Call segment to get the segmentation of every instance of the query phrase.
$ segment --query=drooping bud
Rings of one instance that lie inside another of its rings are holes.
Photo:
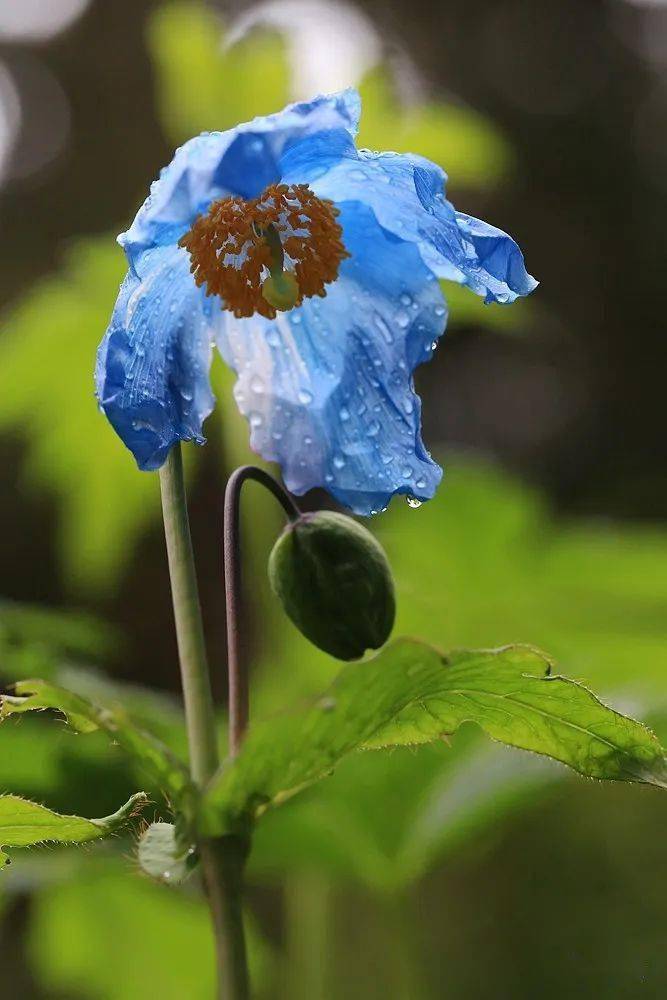
[[[350,660],[360,658],[367,649],[379,648],[389,637],[395,618],[394,584],[386,555],[374,536],[353,519],[337,513],[323,511],[304,514],[287,526],[273,548],[269,561],[269,576],[272,588],[280,600],[287,614],[300,631],[315,645],[339,659]]]

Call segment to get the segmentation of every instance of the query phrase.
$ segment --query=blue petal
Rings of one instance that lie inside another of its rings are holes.
[[[95,379],[99,405],[127,447],[132,451],[140,468],[146,470],[156,469],[164,462],[172,445],[180,440],[193,440],[203,444],[202,425],[214,405],[209,378],[214,327],[224,321],[219,301],[206,298],[194,282],[189,270],[189,256],[176,246],[149,250],[142,259],[142,277],[129,272],[121,287],[109,327],[98,351]]]
[[[337,157],[306,157],[307,143],[299,150],[286,154],[281,164],[285,183],[309,183],[316,193],[339,204],[349,200],[360,201],[371,207],[379,223],[390,232],[417,245],[425,263],[437,276],[467,285],[488,302],[512,303],[518,296],[529,294],[538,284],[526,271],[522,254],[514,240],[501,230],[456,211],[444,194],[446,176],[438,166],[419,156],[359,151],[356,157],[347,150]]]
[[[267,185],[280,180],[279,159],[300,142],[320,133],[331,138],[340,147],[356,133],[360,111],[360,96],[352,89],[337,94],[319,97],[310,102],[290,105],[279,113],[255,119],[224,132],[205,133],[190,140],[177,150],[170,164],[163,169],[128,231],[118,236],[132,267],[136,267],[137,260],[147,248],[176,242],[201,212],[206,210],[211,201],[229,194],[250,198],[256,197]]]
[[[417,365],[431,358],[435,342],[445,329],[446,309],[438,283],[423,263],[416,248],[384,231],[366,206],[344,203],[341,216],[345,243],[352,256],[343,263],[338,281],[329,286],[325,299],[307,299],[301,307],[270,321],[259,316],[239,320],[229,315],[217,341],[224,358],[239,375],[234,391],[240,410],[250,421],[252,447],[267,459],[280,462],[287,487],[298,495],[320,485],[357,514],[369,514],[384,508],[396,492],[426,499],[432,497],[443,474],[423,446],[420,428],[421,403],[413,388],[412,373]]]

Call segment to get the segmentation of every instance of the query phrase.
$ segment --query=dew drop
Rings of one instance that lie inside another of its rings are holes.
[[[417,479],[416,484],[415,484],[418,489],[424,489],[427,485],[426,481],[423,477],[419,477],[421,478]]]
[[[366,433],[368,437],[375,437],[379,432],[381,428],[380,421],[374,420],[368,425]]]
[[[339,411],[339,415],[342,422],[346,422],[350,420],[350,414],[349,410],[345,407],[341,407]]]
[[[441,317],[445,315],[446,310],[444,306],[440,305],[435,307],[435,315]]]
[[[410,479],[413,474],[413,469],[409,466],[405,466],[402,470],[402,475],[404,479]]]
[[[263,419],[262,415],[256,412],[251,412],[249,416],[249,421],[252,428],[260,427],[263,423]]]
[[[341,470],[345,465],[345,458],[340,454],[336,454],[333,458],[333,464],[336,469]]]
[[[263,379],[258,375],[253,375],[250,381],[250,385],[251,391],[257,394],[262,394],[265,388]]]
[[[422,501],[412,495],[407,495],[406,500],[409,507],[413,509],[417,509],[422,506]]]
[[[412,299],[410,295],[406,293],[402,293],[400,297],[401,303],[406,306],[410,306],[412,303]]]
[[[410,319],[409,315],[406,311],[402,309],[397,313],[395,318],[398,325],[401,329],[406,329],[410,323]]]
[[[309,405],[313,400],[313,396],[311,392],[302,388],[298,393],[298,399],[301,404],[305,405]]]
[[[281,339],[279,334],[277,330],[273,327],[269,329],[269,330],[266,336],[267,343],[271,346],[278,347],[281,345]]]
[[[387,344],[393,344],[393,335],[387,324],[381,315],[376,311],[373,316],[373,322]]]
[[[303,441],[304,445],[308,446],[312,445],[313,441],[312,437],[311,437],[307,435],[303,438]]]

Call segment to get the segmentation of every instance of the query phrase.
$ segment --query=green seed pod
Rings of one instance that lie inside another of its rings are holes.
[[[374,536],[353,519],[337,513],[323,511],[304,514],[286,527],[273,548],[268,566],[271,585],[292,622],[313,644],[339,659],[350,660],[361,657],[367,649],[381,647],[389,636],[395,619],[395,600],[393,580],[386,555]]]

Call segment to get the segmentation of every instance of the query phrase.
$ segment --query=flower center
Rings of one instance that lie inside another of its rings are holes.
[[[212,203],[207,213],[200,215],[178,244],[190,253],[192,273],[197,286],[206,285],[206,294],[220,296],[224,307],[239,317],[248,317],[257,312],[268,318],[275,318],[277,310],[284,311],[300,305],[305,297],[326,295],[325,286],[337,278],[341,261],[349,256],[342,242],[342,228],[336,220],[339,212],[331,201],[319,198],[305,185],[274,184],[267,187],[259,197],[248,201],[236,196],[227,197]]]

